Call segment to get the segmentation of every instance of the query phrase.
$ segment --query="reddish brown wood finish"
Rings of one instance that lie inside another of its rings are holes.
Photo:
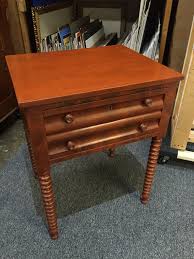
[[[157,163],[159,153],[161,144],[163,140],[156,137],[152,139],[152,141],[150,149],[148,161],[146,173],[144,183],[143,192],[141,197],[141,201],[144,205],[145,204],[148,202],[151,190],[153,180]]]
[[[57,239],[58,237],[58,236],[57,217],[55,203],[55,199],[52,187],[52,182],[51,177],[49,172],[45,172],[45,175],[39,176],[39,181],[41,189],[44,206],[48,224],[49,228],[49,232],[52,239]]]
[[[24,121],[24,123],[25,133],[27,142],[28,148],[30,155],[32,166],[34,173],[35,178],[39,177],[38,176],[37,168],[36,167],[36,162],[35,157],[33,151],[32,145],[31,143],[31,139],[29,133],[28,126],[27,128],[25,121],[25,117],[23,121]]]
[[[161,111],[163,107],[163,95],[158,96],[154,96],[149,100],[152,100],[152,105],[148,106],[144,104],[145,98],[137,100],[123,101],[117,99],[117,103],[112,102],[102,106],[98,107],[92,107],[92,109],[88,109],[88,105],[83,109],[81,105],[78,111],[73,111],[73,107],[71,105],[71,111],[66,111],[66,109],[60,108],[48,111],[45,117],[45,122],[46,132],[47,136],[56,134],[62,132],[67,132],[78,129],[88,127],[94,125],[106,123],[113,121],[117,121],[122,119],[134,117],[136,115],[144,115],[156,111]],[[67,124],[67,115],[69,119],[71,115],[71,121],[69,120]],[[131,99],[129,95],[128,99]]]
[[[34,170],[39,179],[50,235],[55,240],[58,236],[56,210],[50,174],[50,165],[63,160],[99,151],[109,150],[110,157],[114,155],[114,150],[117,146],[147,138],[153,138],[145,180],[144,190],[142,196],[142,202],[146,203],[149,197],[153,178],[162,137],[165,135],[174,102],[177,83],[183,76],[122,46],[115,46],[103,48],[72,51],[67,51],[55,53],[33,54],[10,56],[7,60],[14,85],[20,108],[24,116],[25,122],[25,129]]]
[[[182,78],[180,74],[129,49],[120,45],[113,46],[69,51],[45,53],[27,54],[17,56],[6,56],[13,81],[18,101],[21,107],[27,107],[31,105],[54,103],[64,99],[64,97],[79,98],[101,95],[107,93],[142,88],[147,88],[156,84],[163,84],[171,82],[176,82]]]

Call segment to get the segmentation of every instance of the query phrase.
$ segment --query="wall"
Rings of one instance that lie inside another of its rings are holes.
[[[20,23],[17,6],[16,0],[7,0],[8,4],[7,14],[8,16],[8,20],[10,27],[10,32],[15,53],[23,53],[25,52],[24,47],[23,39],[21,30]]]
[[[183,65],[187,47],[190,32],[192,21],[194,14],[194,1],[188,0],[179,0],[179,2],[177,12],[176,19],[171,46],[170,55],[170,59],[169,66],[179,71],[182,71],[182,67]]]

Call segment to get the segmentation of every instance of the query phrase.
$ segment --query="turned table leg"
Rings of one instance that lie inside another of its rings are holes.
[[[145,177],[144,183],[143,192],[141,196],[141,201],[144,205],[145,204],[148,202],[151,190],[153,180],[157,163],[158,158],[162,141],[162,139],[155,137],[153,137],[151,145],[149,155]]]
[[[49,232],[50,235],[53,240],[54,238],[54,240],[58,238],[58,234],[57,217],[56,209],[55,200],[54,194],[52,186],[52,182],[51,178],[50,173],[47,173],[39,177],[39,180],[42,196],[44,207],[48,224]]]

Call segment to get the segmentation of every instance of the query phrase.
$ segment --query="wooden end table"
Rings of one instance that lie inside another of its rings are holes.
[[[52,239],[58,239],[57,215],[50,171],[51,164],[64,160],[90,153],[109,149],[112,157],[116,146],[148,138],[152,138],[143,191],[141,198],[142,203],[146,204],[149,198],[162,138],[166,133],[176,94],[178,82],[182,79],[182,75],[127,48],[119,45],[115,46],[69,51],[32,54],[13,55],[6,58],[20,109],[23,115],[26,135],[34,172],[39,180],[50,235]]]

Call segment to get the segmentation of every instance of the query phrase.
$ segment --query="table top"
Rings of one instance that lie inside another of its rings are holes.
[[[18,103],[20,107],[28,107],[32,105],[47,103],[54,101],[58,101],[66,97],[75,96],[79,97],[83,95],[87,96],[109,92],[128,89],[128,90],[142,87],[147,87],[160,84],[166,84],[178,81],[183,78],[181,74],[170,69],[139,54],[121,45],[114,46],[58,52],[23,54],[6,56],[6,59],[13,83]]]

